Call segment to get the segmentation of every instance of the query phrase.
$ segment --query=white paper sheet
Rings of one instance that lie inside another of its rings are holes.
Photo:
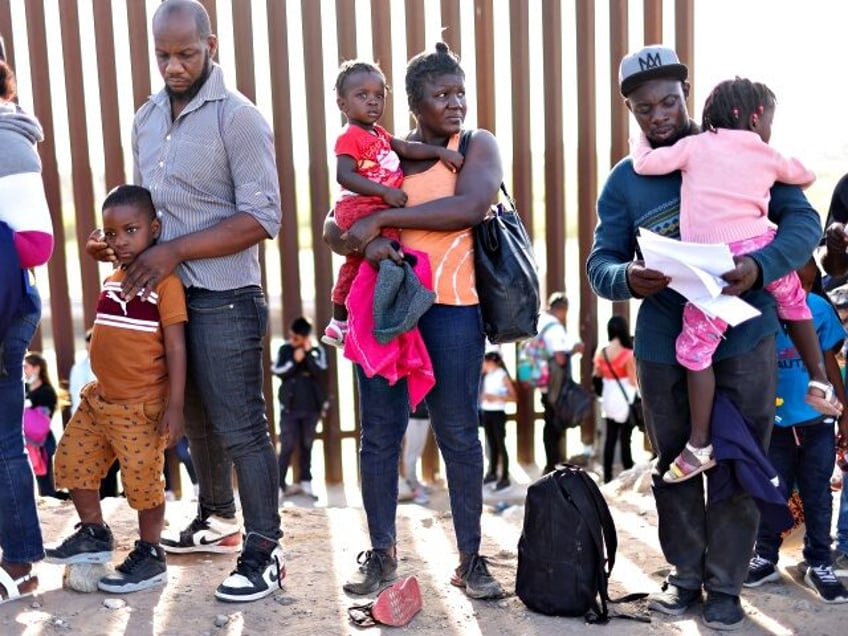
[[[734,268],[733,256],[726,244],[696,244],[667,238],[642,228],[638,240],[646,267],[662,272],[671,278],[670,287],[679,293],[706,313],[718,317],[733,326],[760,315],[760,311],[739,297],[722,295],[720,290],[728,284],[719,276]]]

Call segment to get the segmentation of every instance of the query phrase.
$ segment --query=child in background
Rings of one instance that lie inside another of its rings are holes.
[[[26,405],[31,407],[41,409],[51,420],[56,410],[58,402],[58,395],[50,380],[47,362],[40,352],[28,352],[25,357],[23,365],[26,385]],[[55,497],[57,494],[54,482],[54,476],[53,459],[57,445],[56,439],[51,429],[41,446],[36,449],[42,456],[46,470],[41,474],[36,470],[36,479],[39,495],[43,497]]]
[[[645,136],[631,146],[634,170],[640,175],[658,175],[682,170],[680,221],[681,240],[699,243],[727,243],[736,258],[764,249],[773,239],[776,229],[767,216],[770,189],[776,181],[808,187],[816,177],[797,160],[786,158],[768,145],[776,103],[774,93],[763,84],[737,78],[718,84],[707,98],[703,114],[702,133],[685,137],[671,146],[652,149]],[[686,480],[715,465],[709,429],[715,391],[712,358],[728,326],[723,320],[707,315],[690,302],[684,308],[682,330],[676,342],[677,361],[687,369],[691,430],[689,441],[662,477],[665,482],[674,483]],[[775,298],[778,312],[809,373],[805,400],[822,414],[837,416],[843,409],[826,374],[816,333],[797,274],[793,272],[765,286]]]
[[[386,92],[385,78],[379,67],[370,63],[350,59],[341,65],[335,84],[338,107],[349,121],[336,141],[337,169],[336,178],[342,188],[334,208],[335,221],[342,230],[348,230],[354,222],[376,211],[389,207],[404,207],[408,198],[401,188],[403,177],[398,156],[413,159],[439,159],[455,171],[460,168],[464,160],[462,154],[444,147],[405,141],[391,135],[376,123],[383,115]],[[362,254],[354,253],[347,256],[341,268],[332,294],[333,318],[324,330],[321,341],[335,347],[342,347],[347,329],[347,310],[345,303],[352,282],[363,258]],[[399,241],[400,232],[391,228],[382,230],[381,235]]]
[[[101,591],[120,593],[137,591],[167,582],[166,557],[159,543],[164,520],[165,503],[163,474],[164,452],[168,438],[175,441],[181,437],[186,367],[184,328],[187,316],[183,286],[174,273],[159,281],[146,297],[141,291],[134,298],[124,298],[121,289],[126,267],[159,237],[160,225],[148,190],[126,184],[111,191],[103,202],[102,215],[104,238],[121,265],[105,281],[98,303],[90,350],[92,367],[97,379],[83,389],[80,405],[65,431],[56,453],[56,483],[69,489],[80,520],[76,531],[58,546],[45,551],[48,562],[62,564],[110,562],[114,548],[113,534],[104,520],[98,492],[99,483],[117,456],[120,464],[128,504],[138,512],[140,539],[115,573],[102,578],[97,585]]]
[[[484,485],[494,482],[494,490],[499,491],[510,487],[509,470],[509,459],[505,443],[506,431],[506,414],[505,410],[507,401],[516,401],[516,393],[514,384],[507,370],[501,355],[498,351],[491,351],[484,354],[480,403],[481,418],[487,441],[489,465],[483,480]],[[501,469],[500,478],[496,475],[499,464]]]
[[[430,428],[429,413],[426,403],[423,399],[410,414],[407,428],[404,438],[403,461],[405,486],[409,489],[413,502],[420,505],[429,504],[429,497],[426,487],[418,480],[418,466],[424,450]]]
[[[809,376],[803,365],[800,355],[785,329],[777,335],[778,371],[777,395],[779,402],[768,451],[769,458],[783,484],[797,484],[806,524],[802,555],[808,566],[804,580],[826,603],[848,603],[848,593],[834,574],[830,550],[830,534],[833,503],[829,484],[835,449],[834,440],[834,417],[820,414],[806,403],[806,393]],[[845,333],[834,309],[821,289],[821,281],[816,263],[812,258],[799,272],[804,288],[809,291],[808,302],[823,353],[828,376],[841,400],[845,401],[845,392],[836,356],[843,344]],[[761,521],[754,554],[750,561],[745,587],[754,587],[781,579],[776,567],[782,540],[780,534]],[[848,411],[839,417],[839,431],[844,432],[848,423]]]

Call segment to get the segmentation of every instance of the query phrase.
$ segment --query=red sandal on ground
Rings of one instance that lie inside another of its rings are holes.
[[[842,414],[843,406],[839,401],[835,394],[833,386],[829,383],[814,380],[810,380],[807,388],[806,403],[824,415],[837,417]]]
[[[662,478],[665,483],[678,483],[689,479],[715,466],[716,462],[713,455],[713,448],[711,444],[699,449],[687,442],[685,447],[688,452],[695,460],[695,462],[689,461],[682,452],[673,460],[668,470],[664,473]]]
[[[30,573],[25,574],[15,579],[0,565],[0,605],[23,598],[31,596],[37,588],[38,580],[36,576]]]

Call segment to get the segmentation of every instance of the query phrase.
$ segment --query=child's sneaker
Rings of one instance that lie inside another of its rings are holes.
[[[285,563],[282,550],[276,542],[256,533],[250,533],[245,542],[245,548],[238,560],[236,569],[219,585],[215,592],[215,597],[220,600],[230,602],[242,602],[258,600],[271,594],[277,589],[282,589],[282,582],[286,574]]]
[[[672,462],[668,470],[663,474],[662,478],[665,483],[678,483],[689,479],[715,466],[716,462],[713,455],[713,448],[711,444],[701,448],[696,447],[687,442],[684,451],[679,454]]]
[[[304,495],[312,499],[317,501],[318,497],[314,494],[311,483],[310,481],[301,481],[300,483],[301,491]]]
[[[236,519],[228,519],[211,514],[207,519],[195,518],[187,528],[181,531],[176,539],[163,536],[160,541],[162,549],[170,553],[210,552],[215,553],[235,553],[241,549],[241,528]]]
[[[65,565],[91,563],[106,563],[112,560],[114,546],[114,540],[109,526],[96,524],[78,523],[75,527],[76,531],[57,546],[45,549],[47,563]]]
[[[823,602],[835,604],[848,602],[848,592],[836,576],[831,566],[810,566],[807,570],[804,580],[807,585],[818,593]]]
[[[347,321],[342,322],[335,319],[332,319],[330,323],[325,327],[321,340],[325,344],[338,348],[344,348],[344,341],[348,327]]]
[[[769,582],[780,580],[781,576],[777,570],[775,564],[759,556],[754,555],[749,562],[747,577],[743,583],[744,587],[757,587]]]
[[[105,592],[114,593],[128,593],[142,590],[167,583],[167,574],[165,553],[160,546],[139,540],[135,542],[135,546],[123,563],[116,567],[115,573],[102,577],[98,583],[98,589]]]

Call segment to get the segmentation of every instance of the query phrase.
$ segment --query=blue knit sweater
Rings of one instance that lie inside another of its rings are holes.
[[[598,220],[594,235],[594,243],[587,262],[587,273],[594,291],[602,298],[619,301],[634,298],[626,280],[626,268],[637,253],[636,230],[642,227],[667,237],[679,239],[680,172],[659,176],[640,176],[635,173],[630,158],[625,158],[614,167],[600,195],[597,206]],[[821,238],[821,219],[798,187],[776,184],[771,191],[769,218],[780,227],[772,244],[750,254],[759,266],[761,275],[754,288],[742,297],[762,311],[762,316],[729,329],[713,360],[729,358],[753,350],[763,337],[777,333],[779,325],[773,297],[761,287],[806,263]],[[635,332],[635,354],[638,359],[657,363],[676,364],[675,339],[680,332],[685,299],[674,291],[667,289],[660,293],[644,299],[638,313]]]

